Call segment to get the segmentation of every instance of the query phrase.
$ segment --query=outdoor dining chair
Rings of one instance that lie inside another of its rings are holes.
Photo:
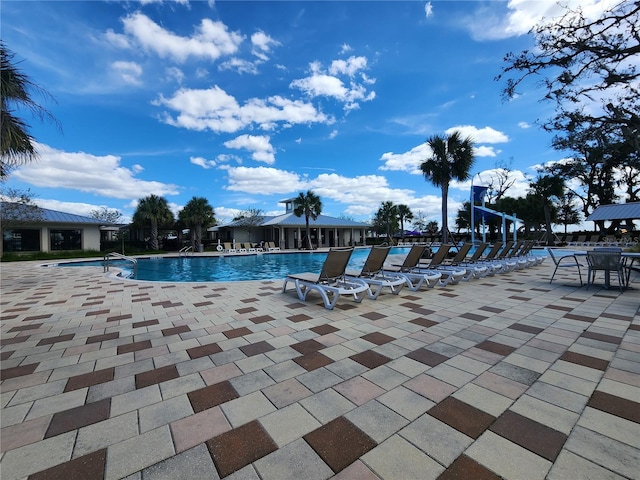
[[[618,277],[618,285],[621,293],[625,286],[625,276],[623,272],[624,268],[624,262],[621,250],[606,250],[603,248],[587,252],[588,273],[587,288],[594,282],[597,271],[603,271],[605,276],[605,288],[610,288],[610,277],[612,272],[616,273]]]

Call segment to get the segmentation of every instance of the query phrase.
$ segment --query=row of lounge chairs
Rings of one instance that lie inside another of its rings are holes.
[[[234,244],[230,242],[224,242],[218,250],[224,253],[254,253],[268,251],[266,252],[280,251],[280,248],[276,246],[274,242],[263,242],[263,247],[262,245],[249,242]]]
[[[612,236],[606,236],[602,237],[598,234],[586,235],[565,235],[560,239],[561,243],[571,246],[603,247],[611,246],[612,247],[629,247],[638,243],[638,239],[630,236],[623,236],[619,238]]]
[[[320,273],[307,272],[287,275],[281,291],[286,293],[289,282],[293,283],[299,299],[305,301],[309,293],[316,292],[320,295],[326,309],[333,309],[341,296],[347,296],[359,304],[365,297],[376,299],[386,287],[393,294],[397,294],[405,287],[413,291],[426,287],[444,286],[487,276],[511,271],[536,265],[544,261],[545,256],[535,257],[529,254],[534,242],[497,242],[486,255],[482,255],[489,245],[485,243],[479,245],[474,254],[466,258],[473,245],[469,243],[463,245],[459,252],[448,261],[447,257],[452,245],[441,245],[432,257],[425,261],[423,258],[429,246],[425,244],[415,244],[400,264],[388,259],[391,246],[373,246],[361,270],[357,271],[347,270],[347,266],[354,248],[334,248],[329,251]]]

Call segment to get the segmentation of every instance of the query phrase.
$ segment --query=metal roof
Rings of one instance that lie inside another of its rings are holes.
[[[108,222],[90,217],[83,216],[57,211],[39,207],[38,210],[40,218],[33,223],[55,223],[78,224],[87,224],[102,225],[109,224]],[[5,208],[5,202],[2,202],[2,208]],[[19,208],[15,211],[19,214]]]
[[[355,228],[368,228],[369,224],[341,218],[337,218],[324,215],[319,215],[315,221],[311,217],[309,221],[310,226],[317,227]],[[289,227],[294,226],[306,227],[306,221],[304,216],[297,217],[292,213],[288,213],[265,220],[261,226],[285,226]]]
[[[618,204],[602,205],[596,208],[596,210],[587,217],[586,221],[615,220],[640,219],[640,202],[629,202],[631,203]]]

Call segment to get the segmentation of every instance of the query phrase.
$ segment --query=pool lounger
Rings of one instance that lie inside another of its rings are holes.
[[[289,275],[285,278],[282,290],[282,293],[286,292],[287,283],[293,280],[299,300],[306,301],[307,295],[312,291],[316,291],[322,297],[325,308],[330,310],[334,308],[339,297],[343,295],[347,296],[351,296],[356,303],[360,303],[363,299],[371,291],[369,286],[364,280],[348,277],[327,281],[329,282],[320,281],[320,275],[311,273],[300,273],[302,274]]]

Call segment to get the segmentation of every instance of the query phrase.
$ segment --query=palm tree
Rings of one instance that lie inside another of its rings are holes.
[[[320,198],[309,189],[306,193],[300,192],[294,201],[295,207],[293,211],[294,215],[300,217],[304,215],[306,227],[306,236],[308,248],[312,250],[310,231],[309,218],[316,220],[321,213],[322,209],[322,204]]]
[[[403,238],[404,236],[404,224],[405,220],[408,221],[412,220],[414,217],[412,212],[408,206],[404,204],[397,205],[397,211],[398,219],[400,223],[400,228]]]
[[[398,206],[393,204],[390,200],[382,203],[376,214],[373,222],[377,230],[385,233],[390,244],[393,242],[393,234],[398,228],[398,222],[399,218],[398,211]]]
[[[144,198],[140,199],[137,209],[133,217],[134,223],[144,224],[147,220],[151,223],[150,243],[151,250],[158,250],[158,225],[165,225],[174,223],[174,217],[168,206],[168,204],[165,198],[151,194]]]
[[[452,180],[463,181],[470,177],[470,171],[475,159],[473,151],[473,140],[469,137],[462,139],[460,132],[456,131],[446,137],[435,135],[430,137],[427,142],[433,154],[421,164],[421,169],[426,179],[441,189],[442,195],[442,243],[448,243],[448,232],[447,205],[449,184]]]
[[[51,114],[31,97],[30,91],[35,91],[44,96],[51,98],[46,91],[34,83],[23,73],[18,69],[13,61],[14,53],[7,49],[4,43],[0,40],[0,174],[0,178],[6,177],[12,167],[35,160],[38,156],[34,144],[35,140],[28,132],[29,126],[21,119],[14,115],[14,106],[27,109],[42,119],[46,117],[57,124],[57,122]]]
[[[178,217],[181,222],[190,229],[191,235],[191,243],[194,250],[198,250],[202,242],[202,229],[216,224],[214,209],[211,206],[206,198],[194,196],[179,213]]]

